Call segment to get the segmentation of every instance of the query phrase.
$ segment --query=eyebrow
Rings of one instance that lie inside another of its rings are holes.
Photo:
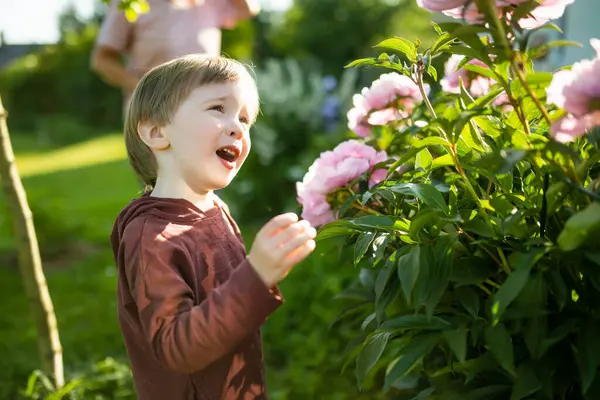
[[[228,96],[220,96],[222,97],[212,98],[212,97],[205,100],[205,102],[218,101],[224,101],[228,99]]]

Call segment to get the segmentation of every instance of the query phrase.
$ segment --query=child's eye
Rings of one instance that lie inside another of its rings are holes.
[[[215,105],[210,108],[210,110],[215,110],[220,112],[224,112],[224,107],[221,105]]]
[[[248,125],[249,123],[249,119],[245,117],[241,117],[240,119],[240,123],[241,122],[244,124]]]

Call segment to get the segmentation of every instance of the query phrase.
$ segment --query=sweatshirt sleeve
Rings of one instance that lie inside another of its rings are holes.
[[[266,287],[246,258],[231,274],[228,280],[196,302],[192,289],[186,282],[184,275],[193,268],[207,269],[206,265],[192,266],[184,249],[178,247],[176,241],[166,240],[159,235],[150,235],[151,241],[132,249],[128,261],[127,276],[129,287],[138,309],[144,335],[151,347],[156,358],[167,367],[182,373],[193,373],[203,369],[232,350],[244,339],[259,328],[270,314],[282,304],[282,299],[278,291]]]

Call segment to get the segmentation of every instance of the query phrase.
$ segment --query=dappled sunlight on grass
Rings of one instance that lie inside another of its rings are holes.
[[[29,151],[25,154],[21,155],[17,154],[17,166],[20,174],[23,178],[31,176],[78,168],[92,166],[96,164],[118,161],[126,159],[126,152],[122,134],[111,134],[51,151],[35,152]]]
[[[125,148],[122,136],[118,134],[109,134],[83,142],[56,149],[35,148],[31,142],[27,146],[22,139],[15,142],[15,149],[18,166],[33,214],[40,245],[51,245],[55,242],[69,240],[65,235],[80,239],[103,243],[107,241],[114,219],[122,207],[138,194],[140,188],[126,158]],[[0,213],[0,250],[12,248],[14,244],[12,227],[5,208]]]

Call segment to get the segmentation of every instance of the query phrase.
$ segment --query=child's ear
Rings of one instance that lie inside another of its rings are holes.
[[[142,121],[138,123],[138,133],[142,141],[150,148],[154,150],[163,150],[167,149],[170,145],[169,139],[165,136],[161,127],[157,125],[147,121]]]

